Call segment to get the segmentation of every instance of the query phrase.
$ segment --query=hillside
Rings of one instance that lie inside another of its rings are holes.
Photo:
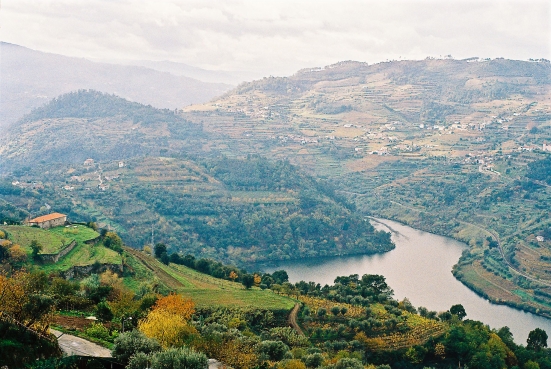
[[[298,169],[285,162],[273,163],[265,159],[253,158],[245,160],[231,159],[191,159],[156,157],[130,159],[121,167],[115,162],[105,162],[100,165],[86,166],[45,166],[30,170],[18,178],[19,185],[3,184],[6,189],[17,187],[14,193],[4,192],[2,198],[16,205],[31,204],[30,212],[43,212],[42,204],[46,203],[68,214],[71,220],[94,221],[117,230],[128,244],[138,248],[151,242],[153,228],[155,242],[164,242],[174,251],[180,250],[238,264],[250,263],[262,260],[277,260],[319,256],[372,253],[390,250],[393,246],[387,233],[377,231],[353,210],[353,206],[334,193],[332,187],[309,176],[300,173]],[[31,179],[38,180],[43,188],[38,191],[25,184]]]
[[[490,60],[429,60],[419,61],[400,61],[369,65],[357,62],[344,62],[322,68],[305,69],[287,78],[268,78],[243,84],[225,95],[206,104],[187,107],[185,117],[192,121],[202,121],[207,132],[224,132],[226,136],[225,144],[229,152],[266,154],[286,158],[318,174],[332,176],[369,169],[384,161],[407,157],[423,158],[431,156],[464,157],[468,152],[491,149],[487,135],[495,137],[507,147],[513,148],[523,144],[542,145],[549,133],[546,123],[551,117],[549,97],[551,93],[551,64],[547,62],[526,62],[500,59]],[[542,128],[537,132],[526,132],[535,126]]]
[[[478,292],[495,300],[534,311],[551,309],[548,269],[550,260],[546,214],[549,198],[545,161],[551,139],[551,65],[548,61],[473,60],[434,59],[380,63],[343,62],[323,68],[305,69],[288,78],[266,78],[241,85],[229,93],[206,104],[192,106],[177,114],[131,105],[101,114],[104,98],[114,107],[120,106],[115,97],[102,95],[99,105],[88,105],[91,92],[74,93],[59,99],[22,122],[20,130],[11,132],[0,141],[0,160],[5,171],[12,167],[10,181],[19,181],[28,197],[18,200],[13,187],[6,184],[4,200],[37,211],[52,201],[81,219],[95,219],[115,227],[131,245],[140,246],[150,242],[152,225],[171,247],[186,248],[232,262],[251,262],[263,258],[280,259],[376,251],[377,237],[354,244],[355,233],[372,234],[358,219],[351,202],[364,214],[392,218],[426,230],[455,237],[469,243],[473,247],[456,268],[455,275]],[[138,160],[125,169],[129,180],[118,177],[115,161],[136,159],[136,155],[152,157]],[[101,165],[83,169],[78,163],[88,157],[103,161]],[[281,183],[272,172],[284,177],[304,176],[296,183]],[[147,111],[152,123],[132,115],[134,109]],[[74,163],[59,170],[47,166],[51,161]],[[323,188],[305,177],[305,173],[324,179]],[[110,191],[95,193],[87,189],[107,184]],[[282,161],[266,166],[258,156]],[[82,172],[92,186],[77,181]],[[31,168],[23,163],[36,162],[43,167]],[[101,173],[118,180],[108,184]],[[68,137],[58,134],[60,129],[73,133]],[[302,169],[288,171],[288,162]],[[82,129],[92,122],[94,129]]]
[[[33,50],[17,45],[1,42],[0,47],[1,60],[0,65],[1,80],[0,85],[2,92],[0,104],[0,129],[15,122],[24,115],[59,95],[81,89],[93,89],[107,93],[114,93],[127,99],[145,104],[150,104],[158,108],[177,108],[191,104],[204,102],[229,90],[231,85],[220,83],[207,83],[194,79],[138,66],[125,66],[94,62],[80,58],[69,57]]]
[[[167,109],[163,110],[128,101],[119,97],[90,90],[81,90],[63,95],[32,111],[0,138],[0,162],[3,170],[15,165],[24,166],[29,163],[80,163],[89,158],[97,160],[117,160],[146,155],[158,155],[161,150],[166,153],[170,151],[185,152],[201,151],[206,138],[200,125],[190,123]]]
[[[551,135],[551,64],[547,61],[482,60],[474,58],[467,60],[451,60],[395,61],[371,65],[355,62],[344,62],[321,68],[305,69],[288,78],[268,78],[244,84],[210,103],[186,108],[183,116],[190,121],[202,121],[205,132],[227,134],[221,151],[228,155],[237,152],[284,158],[314,174],[329,179],[341,194],[354,201],[363,213],[394,219],[428,231],[451,236],[469,243],[473,247],[461,260],[454,272],[465,284],[496,302],[509,304],[536,312],[551,309],[549,266],[551,247],[548,241],[549,227],[547,212],[550,196],[545,169]]]

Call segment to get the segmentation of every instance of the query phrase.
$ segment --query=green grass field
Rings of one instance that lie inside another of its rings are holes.
[[[61,237],[68,238],[76,241],[80,243],[94,239],[99,237],[99,233],[91,228],[81,225],[73,225],[68,227],[59,227],[53,228],[48,230],[49,233],[55,234]]]
[[[239,283],[215,278],[184,266],[172,264],[167,266],[150,256],[135,250],[130,250],[127,262],[136,272],[136,276],[125,278],[125,284],[132,288],[137,288],[137,278],[145,278],[144,281],[157,280],[172,289],[192,299],[198,307],[210,307],[217,306],[251,308],[290,309],[295,305],[295,300],[285,296],[278,295],[269,290],[262,290],[258,288],[247,290]]]
[[[88,227],[81,225],[74,225],[70,227],[57,227],[46,230],[40,228],[25,226],[2,226],[0,229],[8,233],[10,241],[23,247],[27,252],[31,252],[29,246],[33,240],[38,241],[43,247],[41,253],[46,254],[54,254],[58,252],[74,240],[80,243],[99,237],[99,233]]]
[[[54,264],[44,266],[43,268],[46,272],[61,271],[65,271],[74,266],[84,266],[91,265],[97,262],[103,264],[122,264],[122,257],[116,252],[107,248],[100,244],[96,245],[89,245],[82,243],[78,243],[76,247],[58,262]]]
[[[29,247],[32,241],[36,240],[43,246],[42,253],[58,253],[63,247],[71,242],[72,237],[63,236],[50,230],[44,230],[39,228],[24,226],[2,226],[0,229],[8,233],[9,240],[16,244],[18,244],[30,253],[31,251]]]

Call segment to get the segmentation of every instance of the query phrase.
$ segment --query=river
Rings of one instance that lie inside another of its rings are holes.
[[[453,239],[418,230],[393,221],[378,219],[382,223],[372,222],[378,230],[392,231],[392,238],[396,245],[396,249],[383,254],[324,258],[295,261],[285,261],[260,266],[264,271],[271,272],[281,269],[286,270],[291,282],[306,281],[314,281],[321,284],[333,284],[335,277],[353,274],[380,274],[385,276],[388,284],[394,291],[394,297],[400,300],[406,297],[417,307],[422,306],[439,312],[447,310],[454,304],[462,303],[467,313],[467,318],[481,321],[493,328],[508,326],[513,334],[516,342],[525,344],[530,331],[536,328],[544,329],[551,337],[551,320],[502,305],[493,304],[476,294],[454,278],[451,272],[452,268],[467,245]]]

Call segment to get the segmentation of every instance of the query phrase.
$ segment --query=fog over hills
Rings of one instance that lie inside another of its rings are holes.
[[[127,99],[159,108],[178,108],[195,103],[205,102],[231,89],[231,85],[220,83],[205,83],[195,79],[138,66],[127,66],[93,62],[85,59],[70,57],[33,50],[17,45],[1,42],[0,47],[0,91],[0,130],[13,123],[33,109],[46,103],[53,98],[65,93],[81,89],[93,89],[104,92],[116,94]]]
[[[208,70],[182,63],[165,60],[161,61],[143,60],[139,60],[137,61],[127,61],[121,64],[140,66],[163,72],[167,72],[179,76],[183,76],[196,79],[208,83],[223,83],[237,85],[243,82],[261,78],[264,77],[257,73],[243,71]]]

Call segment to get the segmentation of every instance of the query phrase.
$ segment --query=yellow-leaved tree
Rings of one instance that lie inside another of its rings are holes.
[[[173,347],[180,347],[189,342],[197,333],[196,329],[188,323],[195,310],[193,301],[189,299],[184,299],[181,295],[171,294],[171,295],[160,298],[145,318],[139,322],[138,328],[148,337],[157,339],[164,348]]]
[[[259,286],[261,282],[261,276],[257,274],[254,274],[254,282],[255,286]]]

